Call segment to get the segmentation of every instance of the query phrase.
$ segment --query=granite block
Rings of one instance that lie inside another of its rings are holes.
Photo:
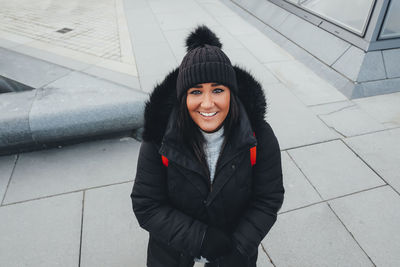
[[[346,100],[347,98],[333,86],[309,69],[303,64],[297,61],[289,61],[287,62],[279,62],[266,64],[269,70],[283,83],[306,105],[314,105]]]
[[[355,152],[360,157],[373,169],[388,183],[392,186],[400,193],[400,165],[398,164],[400,161],[400,144],[399,140],[400,136],[400,129],[396,129],[388,130],[355,137],[348,138],[344,140]]]
[[[88,190],[85,193],[85,201],[82,234],[81,267],[102,266],[146,266],[146,261],[148,236],[148,232],[140,227],[133,212],[130,196],[133,184],[131,183],[123,183],[123,184]]]
[[[290,39],[322,61],[329,65],[332,65],[350,46],[350,44],[323,30],[291,13],[291,15],[276,29],[289,39]]]
[[[17,47],[12,48],[13,51],[29,56],[33,57],[39,60],[43,60],[57,65],[66,68],[79,71],[89,67],[90,64],[80,61],[72,59],[61,54],[61,52],[58,54],[53,53],[44,49],[40,49],[26,45],[22,45]],[[97,61],[101,61],[100,57]]]
[[[327,142],[315,145],[289,150],[288,152],[298,166],[310,181],[322,197],[325,200],[386,184],[379,176],[378,176],[345,145],[342,141],[336,140],[337,141]]]
[[[394,267],[398,265],[400,261],[400,233],[398,230],[400,223],[400,197],[391,187],[383,187],[342,198],[334,200],[329,202],[332,208],[363,249],[369,256],[376,266],[390,266]]]
[[[381,52],[379,51],[375,51],[366,53],[362,50],[356,47],[352,46],[331,66],[335,69],[353,81],[359,82],[363,82],[384,79],[386,78],[385,69]]]
[[[131,138],[120,138],[80,144],[34,152],[21,154],[14,171],[13,177],[9,186],[4,202],[9,203],[49,196],[79,190],[129,181],[133,181],[136,170],[136,163],[138,155],[140,143]]]
[[[36,141],[41,142],[55,141],[83,136],[97,135],[114,132],[129,130],[140,127],[143,123],[144,100],[149,96],[141,92],[137,91],[87,75],[80,73],[73,73],[40,89],[34,102],[30,114],[30,124],[33,137]]]
[[[12,48],[17,46],[20,45],[20,44],[14,41],[9,40],[2,38],[0,38],[0,46],[1,48],[12,49]]]
[[[302,207],[318,202],[322,201],[321,197],[318,194],[315,190],[312,185],[296,166],[293,161],[286,152],[282,152],[282,159],[283,179],[285,191],[285,198],[280,212],[284,212]]]
[[[400,92],[400,78],[392,78],[394,79],[389,79],[376,81],[366,82],[357,84],[356,83],[355,90],[359,90],[361,95],[360,97],[366,97],[393,93]],[[353,98],[357,98],[359,97],[355,97]]]
[[[400,58],[400,50],[398,47],[397,49],[383,50],[382,52],[384,60],[385,68],[387,73],[387,77],[390,78],[399,78],[400,76],[400,70],[399,66]]]
[[[83,71],[83,72],[94,76],[103,79],[131,88],[137,90],[141,90],[139,81],[138,77],[114,71],[98,66],[91,66]]]
[[[0,152],[5,151],[7,147],[23,145],[28,144],[33,142],[29,119],[29,114],[33,102],[35,98],[36,90],[32,90],[34,91],[16,92],[0,94]]]
[[[17,159],[17,155],[13,155],[9,156],[1,156],[0,159],[0,206],[2,203],[3,199],[6,192],[9,181],[11,178],[12,173],[14,168],[15,162]]]
[[[374,266],[346,229],[330,209],[326,203],[321,203],[305,208],[279,215],[276,223],[270,232],[262,242],[263,246],[269,254],[275,266]]]
[[[9,267],[32,266],[41,266],[45,267],[62,266],[79,266],[82,205],[83,194],[80,192],[60,196],[0,207],[0,217],[2,222],[0,225],[0,263]]]
[[[15,80],[21,83],[25,84],[34,88],[38,88],[58,79],[66,75],[72,71],[68,69],[54,64],[53,64],[11,51],[6,49],[0,48],[0,75],[10,79]]]
[[[267,120],[272,126],[283,150],[291,148],[330,140],[338,138],[338,135],[329,129],[320,119],[301,103],[299,99],[295,96],[282,84],[271,84],[264,88],[266,94],[268,111],[266,116]]]

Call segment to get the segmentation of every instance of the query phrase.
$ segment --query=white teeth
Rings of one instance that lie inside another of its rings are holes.
[[[217,112],[212,113],[208,113],[198,112],[202,115],[208,117],[214,116]]]

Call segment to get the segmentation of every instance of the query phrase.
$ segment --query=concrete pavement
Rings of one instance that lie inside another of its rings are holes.
[[[346,82],[340,77],[327,71],[324,65],[315,60],[312,69],[304,62],[314,60],[298,46],[288,43],[270,29],[257,23],[252,17],[229,1],[205,0],[125,0],[124,8],[140,84],[140,91],[149,92],[154,84],[179,63],[184,53],[183,40],[193,26],[204,22],[220,36],[226,52],[233,62],[247,68],[262,82],[269,104],[267,119],[273,127],[281,145],[285,188],[285,200],[276,224],[259,247],[260,256],[257,266],[397,266],[400,262],[400,214],[400,166],[400,93],[350,100],[335,88]],[[132,212],[129,196],[133,184],[140,142],[129,137],[120,137],[27,153],[12,154],[0,157],[0,266],[145,266],[147,233],[140,228]],[[96,74],[114,84],[118,77],[129,77],[115,69]],[[77,87],[85,79],[85,73],[74,69],[69,77]],[[29,45],[19,44],[19,50],[34,51]],[[46,58],[57,58],[63,55],[52,54]],[[9,51],[14,52],[13,47],[7,46]],[[86,81],[87,86],[95,80]]]

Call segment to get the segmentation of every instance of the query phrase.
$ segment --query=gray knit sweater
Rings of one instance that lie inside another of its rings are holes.
[[[210,177],[211,183],[213,183],[215,174],[216,166],[221,150],[222,145],[224,140],[224,129],[222,126],[222,128],[215,132],[211,133],[207,133],[203,131],[201,131],[205,139],[204,147],[203,147],[206,157],[210,173]],[[197,262],[202,262],[206,263],[208,262],[206,258],[201,257],[200,259],[197,258],[193,259]]]

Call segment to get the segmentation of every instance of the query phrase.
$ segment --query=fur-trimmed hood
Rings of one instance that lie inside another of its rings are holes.
[[[177,96],[177,80],[179,72],[179,67],[167,75],[160,84],[156,85],[147,102],[145,107],[143,140],[155,142],[160,144],[164,135],[170,115],[174,107],[179,104]],[[266,110],[266,103],[265,96],[260,84],[254,78],[251,74],[237,66],[233,66],[236,77],[236,83],[238,90],[237,95],[240,101],[243,105],[251,124],[251,127],[255,133],[264,121]],[[190,33],[186,40],[187,51],[190,52],[194,49],[208,45],[215,46],[222,50],[222,44],[217,36],[206,26],[203,25],[198,27]]]
[[[153,142],[160,144],[163,138],[169,119],[169,117],[174,107],[179,104],[176,94],[176,82],[179,71],[177,67],[174,71],[170,72],[162,82],[156,85],[147,102],[145,107],[143,140]],[[238,87],[238,97],[245,109],[253,129],[256,133],[259,127],[264,123],[264,119],[266,112],[266,101],[264,93],[261,86],[250,73],[237,66],[234,66]]]

